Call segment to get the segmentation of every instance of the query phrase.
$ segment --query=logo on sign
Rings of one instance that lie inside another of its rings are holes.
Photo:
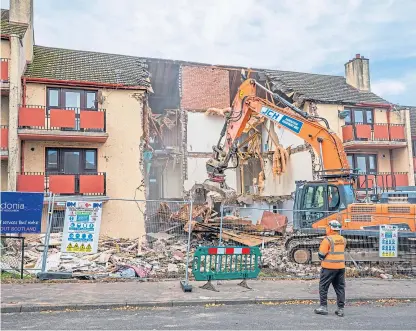
[[[271,109],[266,107],[262,107],[261,111],[261,115],[262,114],[290,130],[296,133],[299,133],[303,125],[304,124],[300,121],[296,119],[286,115],[281,114]]]
[[[101,208],[102,207],[102,203],[94,203],[93,206],[93,208]]]
[[[25,205],[24,204],[16,203],[8,203],[4,202],[0,204],[0,211],[5,211],[3,210],[12,211],[16,210],[16,211],[25,209]]]
[[[76,203],[74,202],[67,202],[67,207],[76,207]]]

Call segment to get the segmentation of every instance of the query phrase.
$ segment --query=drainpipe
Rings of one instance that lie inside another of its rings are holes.
[[[21,140],[21,161],[20,159],[21,165],[21,171],[20,171],[22,175],[24,172],[24,151],[25,141],[23,140]]]
[[[25,107],[26,105],[26,77],[23,77],[22,92],[22,106]]]

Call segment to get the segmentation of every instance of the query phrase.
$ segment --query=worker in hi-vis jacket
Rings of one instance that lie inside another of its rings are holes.
[[[327,236],[322,241],[320,245],[318,255],[321,261],[321,270],[319,286],[320,302],[320,307],[314,310],[316,314],[326,315],[328,314],[327,303],[327,297],[329,286],[332,284],[337,296],[337,309],[334,313],[342,318],[344,316],[345,294],[345,257],[346,239],[340,235],[341,225],[337,220],[331,220],[327,229]]]

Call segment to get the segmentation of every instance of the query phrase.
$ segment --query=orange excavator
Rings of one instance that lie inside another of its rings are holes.
[[[239,88],[230,111],[226,115],[226,120],[217,144],[213,147],[214,157],[208,160],[206,165],[208,178],[203,184],[206,190],[220,192],[226,201],[236,196],[234,190],[228,187],[225,181],[225,170],[232,168],[229,161],[236,158],[238,167],[238,144],[247,124],[252,117],[263,117],[273,122],[279,127],[292,133],[301,138],[312,147],[319,160],[320,168],[318,172],[320,179],[315,181],[297,181],[294,199],[293,224],[294,232],[286,242],[286,247],[292,260],[298,263],[309,263],[315,259],[314,254],[318,250],[320,238],[324,234],[330,220],[337,219],[342,225],[342,233],[348,240],[351,261],[371,261],[380,260],[378,255],[379,245],[379,225],[394,225],[398,227],[399,233],[398,247],[399,253],[396,259],[414,263],[416,259],[416,192],[387,192],[367,203],[357,202],[355,191],[357,174],[350,169],[343,145],[336,133],[330,130],[328,121],[324,118],[311,115],[299,109],[278,94],[274,93],[253,79],[245,79]],[[269,101],[257,96],[258,87],[263,90],[285,107],[280,107]]]

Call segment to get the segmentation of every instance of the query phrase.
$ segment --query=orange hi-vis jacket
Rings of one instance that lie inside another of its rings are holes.
[[[345,269],[345,257],[346,239],[342,236],[338,234],[332,234],[325,237],[322,241],[320,245],[318,254],[321,260],[321,267],[328,269]]]

